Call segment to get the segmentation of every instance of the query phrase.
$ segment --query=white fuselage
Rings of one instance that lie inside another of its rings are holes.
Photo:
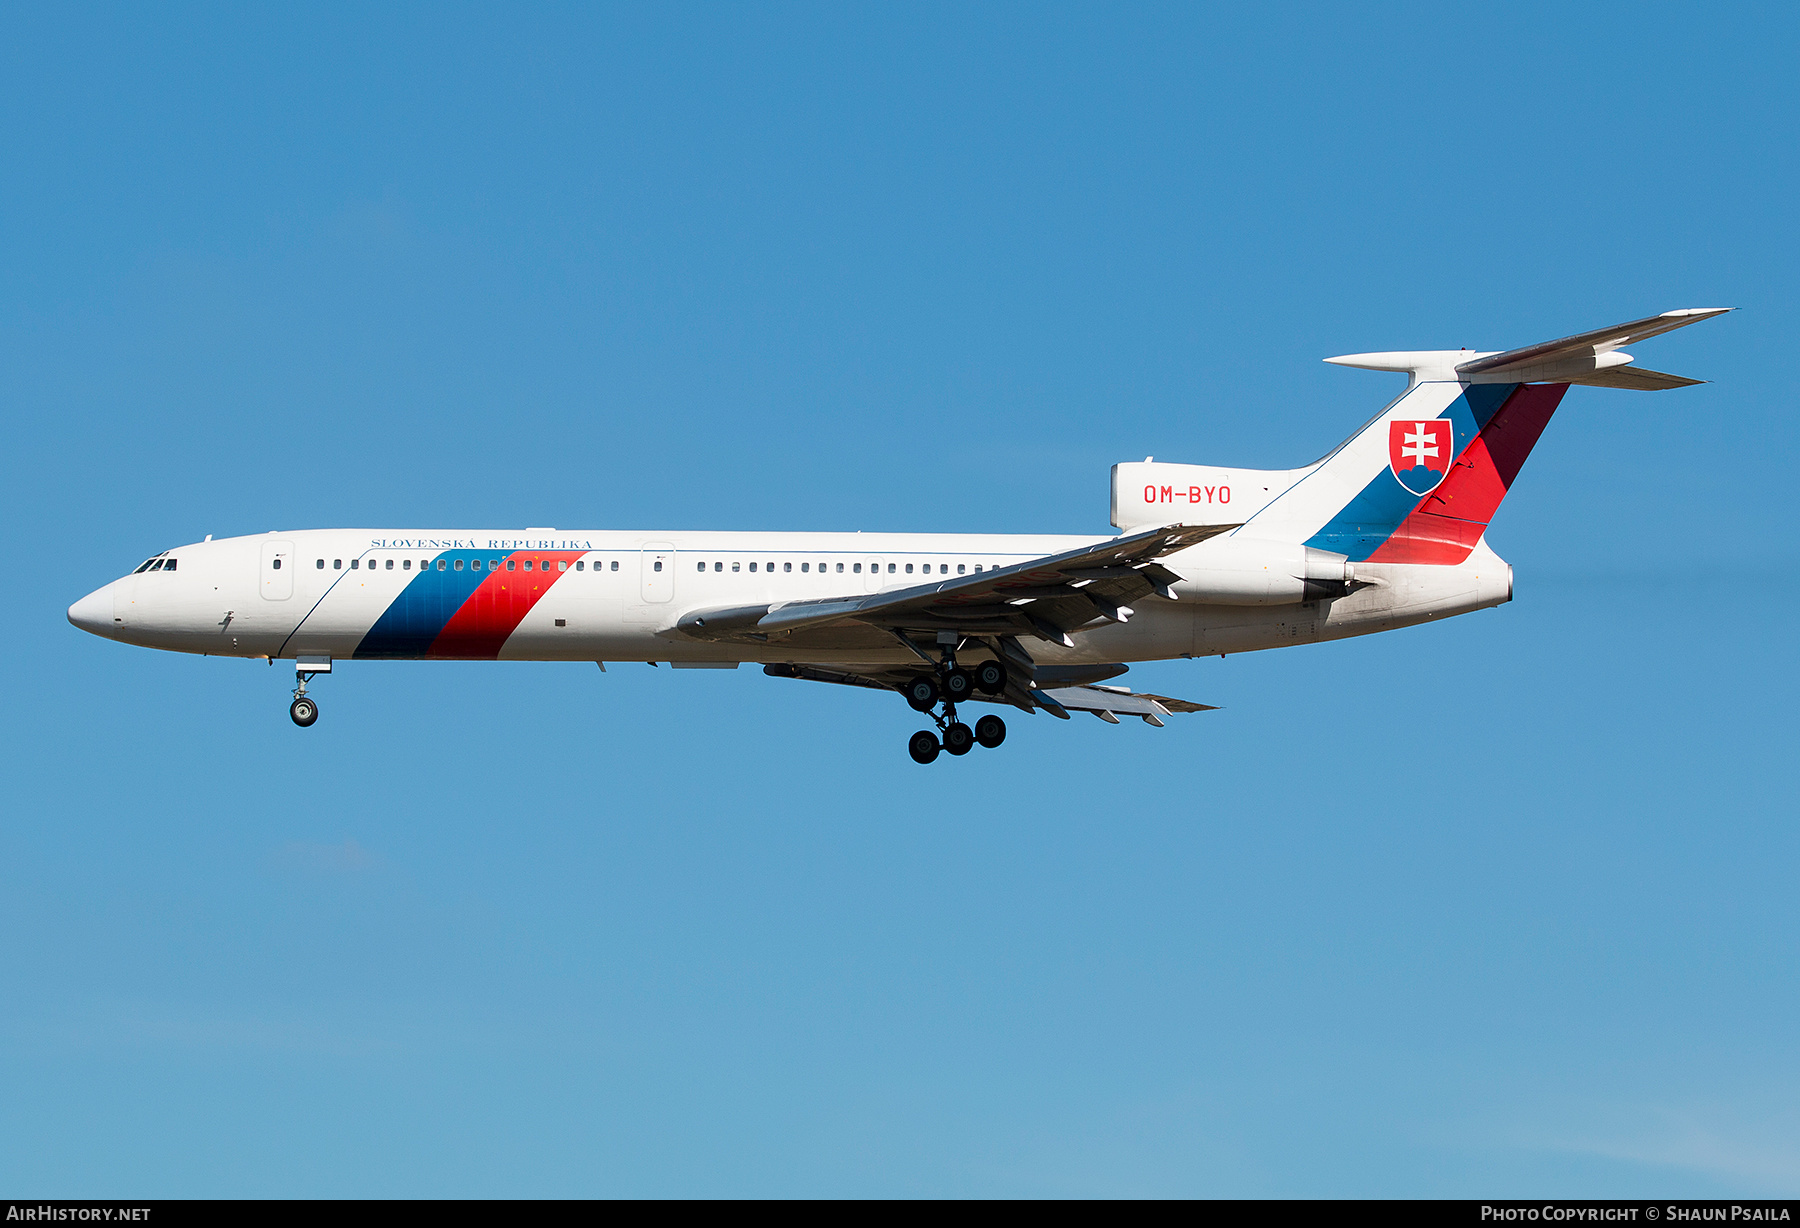
[[[76,603],[69,616],[81,628],[128,643],[189,653],[279,659],[301,656],[732,663],[908,664],[913,658],[904,646],[799,649],[776,638],[765,644],[702,642],[672,630],[687,610],[768,604],[879,592],[1016,564],[1106,539],[1080,536],[712,532],[420,531],[304,530],[207,541],[164,552],[178,565],[128,574]],[[1379,631],[1500,604],[1511,598],[1511,569],[1482,543],[1460,566],[1358,563],[1359,589],[1332,601],[1221,605],[1201,600],[1212,542],[1163,559],[1168,568],[1192,582],[1173,586],[1177,600],[1145,598],[1127,622],[1105,622],[1074,634],[1074,647],[1034,641],[1032,655],[1050,664],[1129,662],[1241,652]]]

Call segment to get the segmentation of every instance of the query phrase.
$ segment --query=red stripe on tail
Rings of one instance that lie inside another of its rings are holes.
[[[1465,560],[1481,537],[1569,386],[1565,384],[1529,384],[1518,387],[1460,456],[1442,483],[1402,522],[1393,535],[1369,556],[1372,562],[1455,565]]]

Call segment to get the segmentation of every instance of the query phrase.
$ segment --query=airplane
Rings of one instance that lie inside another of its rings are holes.
[[[1370,634],[1497,606],[1513,598],[1512,568],[1488,547],[1484,531],[1571,384],[1654,392],[1704,382],[1637,367],[1624,347],[1731,309],[1683,309],[1509,351],[1401,351],[1338,356],[1330,364],[1409,375],[1406,391],[1325,457],[1297,469],[1263,470],[1145,461],[1113,466],[1111,520],[1119,536],[655,531],[317,529],[215,539],[164,550],[69,607],[73,626],[111,640],[170,651],[295,662],[291,721],[309,728],[319,715],[307,684],[342,662],[407,659],[644,662],[683,669],[761,664],[766,675],[896,692],[934,724],[907,742],[917,763],[1002,744],[1007,726],[992,712],[966,725],[961,708],[977,701],[1065,718],[1080,710],[1113,724],[1129,714],[1158,727],[1171,715],[1213,707],[1107,684],[1137,662],[1225,655]]]

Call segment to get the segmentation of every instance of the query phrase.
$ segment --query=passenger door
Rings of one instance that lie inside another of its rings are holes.
[[[672,600],[675,563],[675,551],[672,545],[661,543],[652,543],[641,548],[641,597],[644,603],[663,603]]]
[[[291,597],[293,589],[294,548],[292,542],[268,540],[263,543],[261,555],[260,591],[263,598],[271,600],[285,600]]]

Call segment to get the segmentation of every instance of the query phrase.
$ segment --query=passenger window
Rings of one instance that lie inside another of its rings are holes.
[[[447,570],[447,564],[446,560],[440,559],[436,561],[436,570],[442,572]]]
[[[350,562],[350,567],[353,571],[359,569],[359,560],[353,558]]]
[[[394,569],[396,561],[390,558],[385,561],[385,569],[390,570]]]
[[[940,564],[940,574],[948,574],[949,570],[949,565],[947,564]]]
[[[793,566],[791,562],[784,562],[783,567],[784,573],[791,573],[793,569]]]
[[[772,561],[765,563],[765,572],[773,573],[775,569],[775,565]]]
[[[527,572],[533,571],[534,561],[528,559],[523,562],[523,570]]]
[[[961,575],[965,573],[965,564],[957,564],[957,574]]]
[[[333,559],[333,569],[338,570],[342,569],[343,563],[342,559]]]
[[[862,569],[862,563],[857,563],[852,565],[852,569],[853,573],[860,574]],[[840,569],[841,571],[841,564]]]
[[[740,562],[734,561],[731,567],[732,572],[736,573],[740,571]]]
[[[513,571],[516,569],[517,564],[516,560],[508,559],[506,562],[506,570]]]
[[[277,558],[273,560],[272,569],[280,570],[281,566],[281,558]]]
[[[456,571],[461,571],[464,567],[464,560],[459,558],[453,561],[452,569]]]
[[[800,569],[802,573],[808,573],[810,564],[807,562],[801,562]]]
[[[974,572],[978,574],[982,572],[983,568],[982,564],[978,563],[974,565]]]
[[[723,572],[724,568],[724,565],[722,561],[716,561],[713,565],[714,573]]]
[[[575,563],[575,568],[578,572],[585,570],[585,564],[582,560]]]
[[[410,558],[402,560],[402,570],[410,570],[412,565],[412,560]]]
[[[840,562],[841,563],[836,564],[836,569],[837,573],[842,574],[844,571],[844,564]]]
[[[896,574],[897,565],[893,563],[889,563],[887,566],[887,570],[889,574]]]
[[[661,560],[656,560],[653,565],[653,572],[661,572],[663,568],[663,564]]]
[[[566,560],[559,560],[557,564],[557,570],[560,572],[565,572],[568,568],[568,564]]]
[[[757,563],[753,561],[749,563],[749,571],[754,574],[757,570]]]
[[[704,573],[707,569],[704,561],[697,562],[697,572]]]
[[[914,566],[911,562],[905,565],[905,574],[913,574],[914,570]]]
[[[610,565],[610,570],[616,572],[619,570],[619,563],[617,560],[613,560]]]
[[[316,569],[324,570],[325,562],[323,557],[316,560]]]

